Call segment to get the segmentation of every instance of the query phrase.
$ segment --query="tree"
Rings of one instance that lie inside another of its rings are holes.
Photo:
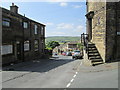
[[[77,43],[77,47],[81,50],[83,49],[83,47],[82,43]]]
[[[60,45],[59,42],[55,41],[51,41],[47,43],[46,47],[49,48],[54,49],[55,47]]]

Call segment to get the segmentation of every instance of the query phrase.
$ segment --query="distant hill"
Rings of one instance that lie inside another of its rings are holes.
[[[50,41],[57,41],[62,44],[62,43],[72,41],[80,41],[80,37],[76,36],[77,37],[67,36],[52,36],[50,37],[46,37],[46,43]]]

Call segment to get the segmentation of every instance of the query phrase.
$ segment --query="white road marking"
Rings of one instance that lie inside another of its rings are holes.
[[[78,73],[77,71],[73,77],[73,79],[71,79],[70,83],[68,83],[66,87],[69,87],[74,80],[74,79]],[[82,62],[79,64],[82,65]]]
[[[73,79],[70,81],[73,82],[75,80]]]
[[[82,65],[82,62],[79,64]]]
[[[69,87],[71,84],[72,83],[67,83],[69,84],[65,87]]]
[[[76,74],[78,73],[77,71]]]
[[[75,78],[76,77],[76,73],[73,77]]]
[[[71,80],[70,83],[68,83],[66,87],[69,87],[74,80],[74,79],[76,76],[78,72],[77,71]]]

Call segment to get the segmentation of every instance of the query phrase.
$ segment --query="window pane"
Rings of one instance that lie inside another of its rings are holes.
[[[26,22],[24,22],[24,28],[28,28],[28,23]]]
[[[29,46],[29,41],[25,41],[24,44],[24,51],[29,51],[31,49],[29,48],[30,44]]]
[[[10,22],[6,21],[2,21],[3,26],[8,26],[9,27],[10,26]]]
[[[2,49],[1,52],[2,55],[9,54],[13,53],[13,46],[11,45],[4,45],[0,48]]]
[[[8,18],[3,18],[4,21],[10,21],[10,19]]]
[[[38,45],[38,40],[35,40],[35,51],[38,51],[38,47],[39,43]]]
[[[37,25],[35,25],[35,34],[37,34]]]
[[[41,35],[45,34],[44,33],[44,29],[45,28],[41,27]]]

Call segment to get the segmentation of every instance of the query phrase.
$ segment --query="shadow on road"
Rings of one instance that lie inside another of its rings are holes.
[[[8,68],[3,68],[3,71],[21,71],[36,72],[40,72],[41,73],[46,72],[50,70],[54,69],[58,67],[66,64],[75,61],[72,59],[59,59],[59,57],[52,57],[51,59],[47,60],[41,60],[43,61],[39,60],[32,60],[31,62],[27,62],[20,65],[19,64],[19,63],[12,66],[6,67]]]

